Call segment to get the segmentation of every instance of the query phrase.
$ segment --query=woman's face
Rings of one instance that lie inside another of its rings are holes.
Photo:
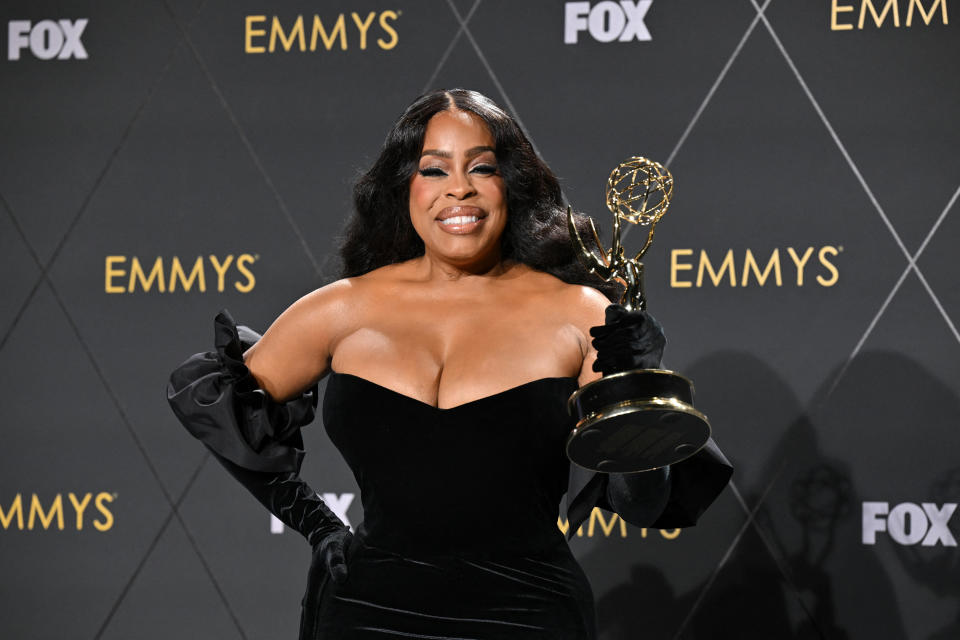
[[[427,124],[419,166],[410,183],[409,209],[413,226],[424,243],[426,255],[462,267],[495,263],[499,259],[500,241],[507,219],[506,189],[495,158],[493,137],[484,121],[470,112],[460,111],[442,111],[433,116]]]

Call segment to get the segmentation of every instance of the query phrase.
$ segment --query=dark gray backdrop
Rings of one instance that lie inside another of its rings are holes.
[[[693,377],[718,441],[737,466],[734,481],[696,528],[679,532],[643,531],[596,518],[573,543],[595,589],[603,638],[960,638],[960,569],[951,506],[960,501],[960,333],[960,288],[952,249],[960,238],[960,126],[958,5],[951,0],[722,1],[660,0],[628,3],[651,39],[616,40],[620,11],[615,3],[589,2],[599,22],[565,44],[565,3],[494,0],[321,2],[209,1],[6,2],[0,13],[0,283],[0,368],[4,445],[0,470],[0,636],[7,638],[294,638],[309,551],[297,534],[272,532],[270,520],[176,423],[163,398],[166,374],[190,353],[211,348],[213,315],[222,306],[261,331],[294,299],[336,277],[335,239],[349,210],[351,181],[375,156],[387,128],[405,105],[426,88],[464,86],[484,92],[513,112],[558,176],[571,203],[607,223],[601,192],[609,170],[632,154],[667,163],[677,180],[676,197],[647,260],[650,307],[668,330],[667,364]],[[318,424],[306,430],[305,477],[346,505],[357,486]],[[302,14],[307,48],[316,14],[332,48],[283,51],[246,53],[248,19],[250,46],[268,48],[274,16],[286,37]],[[148,274],[159,258],[166,291],[129,279],[135,260]],[[175,257],[189,276],[199,257],[205,280],[169,288]],[[353,15],[374,14],[363,46]],[[358,497],[344,513],[355,526],[361,517]],[[748,252],[767,279],[745,268]],[[729,254],[733,268],[712,279]],[[346,49],[334,29],[341,14]]]

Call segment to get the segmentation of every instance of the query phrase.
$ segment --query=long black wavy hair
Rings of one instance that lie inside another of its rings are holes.
[[[574,252],[568,232],[564,202],[557,178],[537,154],[516,121],[490,99],[478,92],[462,89],[432,91],[417,98],[397,120],[386,138],[379,156],[371,168],[360,177],[354,187],[354,214],[347,223],[340,247],[341,277],[358,276],[380,267],[424,255],[424,245],[411,223],[409,211],[409,184],[418,166],[428,121],[437,113],[454,109],[473,113],[486,123],[492,134],[498,166],[506,187],[508,216],[501,240],[501,256],[551,274],[568,283],[588,285],[601,291],[611,300],[618,300],[623,287],[615,282],[605,282],[582,266]],[[577,213],[576,219],[582,238],[590,237],[587,217]]]

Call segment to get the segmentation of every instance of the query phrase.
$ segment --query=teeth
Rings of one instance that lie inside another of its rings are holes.
[[[457,225],[466,224],[470,223],[477,222],[478,218],[477,216],[454,216],[441,221],[441,224],[448,225]]]

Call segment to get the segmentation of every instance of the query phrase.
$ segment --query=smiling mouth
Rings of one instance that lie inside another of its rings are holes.
[[[440,220],[440,223],[445,226],[462,225],[476,222],[481,218],[478,216],[455,216]]]
[[[470,233],[480,228],[488,214],[483,209],[473,206],[451,206],[442,210],[436,218],[436,220],[444,231],[459,235]]]
[[[484,210],[475,206],[460,205],[456,206],[449,206],[440,211],[436,218],[439,222],[453,224],[453,221],[468,222],[475,222],[479,219],[485,218],[487,214]]]

